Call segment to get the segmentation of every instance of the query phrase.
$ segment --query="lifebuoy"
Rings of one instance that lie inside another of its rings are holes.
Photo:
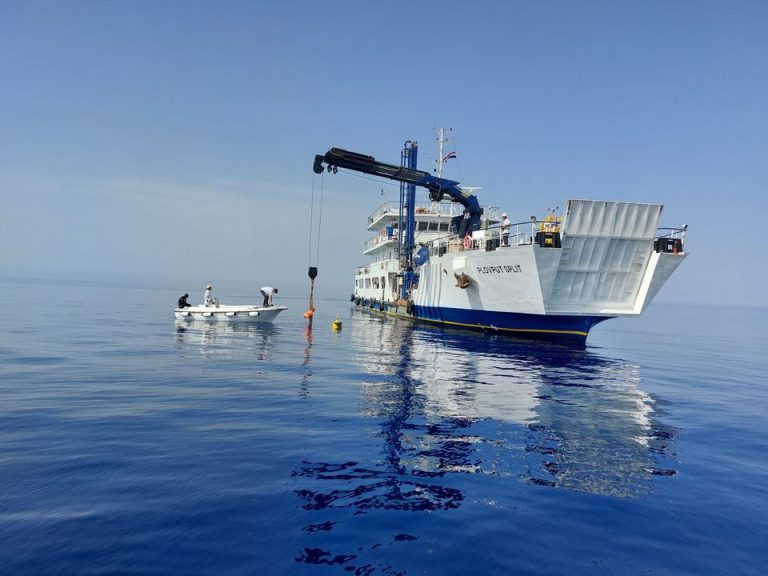
[[[468,250],[472,248],[472,240],[471,236],[467,235],[464,239],[464,247],[467,251]]]

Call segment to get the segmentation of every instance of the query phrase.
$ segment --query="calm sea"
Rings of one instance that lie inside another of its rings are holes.
[[[653,305],[641,319],[610,321],[595,328],[584,351],[434,328],[354,312],[347,301],[318,298],[314,331],[307,333],[301,316],[307,297],[277,299],[290,307],[272,327],[179,326],[171,315],[179,291],[102,285],[73,285],[5,280],[1,282],[0,352],[0,574],[80,574],[471,575],[763,575],[768,561],[768,348],[765,341],[766,309]],[[337,312],[344,323],[341,333],[330,330]]]

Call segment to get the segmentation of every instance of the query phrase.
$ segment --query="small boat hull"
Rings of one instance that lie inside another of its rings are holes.
[[[260,306],[221,305],[217,307],[194,306],[182,309],[176,308],[174,312],[176,319],[186,321],[236,323],[252,323],[257,324],[273,322],[280,312],[288,308],[281,306],[264,307]]]

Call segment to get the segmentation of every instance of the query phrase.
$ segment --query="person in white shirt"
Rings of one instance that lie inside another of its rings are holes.
[[[204,305],[207,306],[214,306],[215,304],[214,297],[213,299],[212,292],[212,285],[208,284],[206,288],[204,294]]]
[[[266,307],[270,307],[273,305],[272,300],[273,294],[279,293],[277,288],[269,287],[267,286],[260,289],[261,294],[264,296],[264,300],[262,306]]]
[[[502,214],[501,232],[502,236],[502,246],[509,246],[509,234],[511,222],[508,218],[506,213]]]

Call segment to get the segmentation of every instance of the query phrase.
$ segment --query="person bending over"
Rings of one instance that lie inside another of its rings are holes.
[[[269,307],[273,306],[273,294],[278,293],[278,289],[271,287],[261,287],[260,291],[264,298],[262,306]]]

